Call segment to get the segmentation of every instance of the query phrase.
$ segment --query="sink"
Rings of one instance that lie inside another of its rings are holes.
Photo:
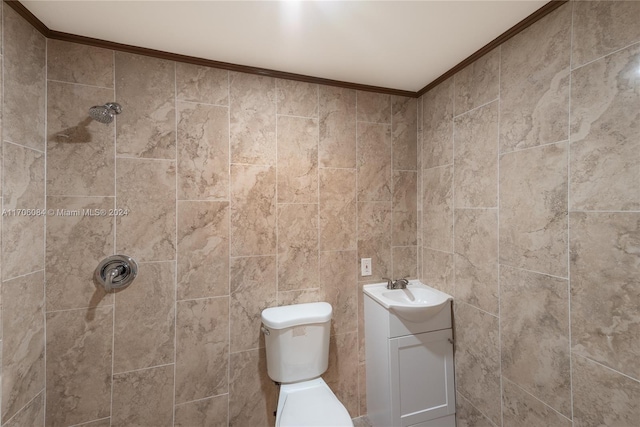
[[[453,298],[449,295],[426,285],[417,280],[412,280],[405,289],[387,289],[385,283],[366,285],[363,288],[364,293],[368,295],[379,304],[403,319],[413,322],[423,322],[434,316],[442,310]]]

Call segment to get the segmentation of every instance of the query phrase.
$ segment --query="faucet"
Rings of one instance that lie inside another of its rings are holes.
[[[389,278],[383,277],[382,279],[387,281],[387,289],[406,289],[406,288],[409,283],[409,282],[406,278],[396,279],[398,280],[393,280]]]

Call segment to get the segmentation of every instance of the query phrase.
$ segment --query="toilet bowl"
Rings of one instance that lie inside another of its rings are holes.
[[[276,427],[353,427],[350,415],[344,406],[320,376],[327,370],[328,364],[330,325],[332,310],[331,304],[324,302],[267,308],[262,313],[262,330],[265,336],[265,342],[268,374],[271,379],[281,384],[276,415]]]

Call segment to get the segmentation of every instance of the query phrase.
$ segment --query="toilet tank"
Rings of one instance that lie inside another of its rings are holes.
[[[332,310],[331,304],[324,302],[317,302],[268,308],[263,310],[261,318],[264,328],[267,364],[268,377],[277,382],[288,383],[308,380],[319,376],[328,368],[330,325]]]

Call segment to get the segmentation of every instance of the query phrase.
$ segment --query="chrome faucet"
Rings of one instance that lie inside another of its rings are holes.
[[[383,277],[382,279],[387,281],[387,289],[406,289],[406,288],[409,283],[409,282],[406,278],[396,279],[398,280],[393,280],[389,278]]]

